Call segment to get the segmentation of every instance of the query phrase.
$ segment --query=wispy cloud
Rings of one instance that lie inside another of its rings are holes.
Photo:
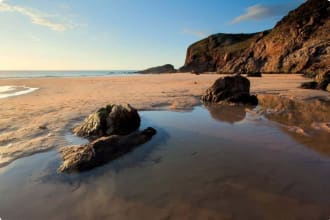
[[[51,15],[42,13],[33,9],[25,7],[14,5],[7,3],[9,1],[0,0],[0,11],[7,12],[15,12],[25,16],[30,19],[30,21],[34,24],[42,26],[49,28],[54,31],[62,31],[62,32],[75,27],[76,25],[72,23],[68,22],[64,22],[54,21],[58,19],[58,16]]]
[[[182,33],[185,34],[192,35],[203,38],[208,36],[208,33],[204,31],[198,30],[193,30],[185,28],[185,29],[182,30]]]
[[[269,5],[265,5],[259,4],[248,7],[245,11],[245,13],[235,18],[231,21],[230,20],[230,24],[234,24],[246,21],[255,20],[261,20],[271,18],[275,16],[283,16],[287,14],[288,12],[296,7],[304,1],[300,0],[298,1],[292,1],[287,3],[281,4]]]

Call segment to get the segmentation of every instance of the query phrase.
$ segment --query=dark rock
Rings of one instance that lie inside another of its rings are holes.
[[[135,132],[125,136],[114,135],[107,137],[102,137],[94,141],[84,145],[67,147],[62,148],[60,151],[63,161],[61,165],[57,171],[61,172],[84,171],[106,163],[117,158],[122,155],[130,151],[135,147],[139,145],[143,144],[150,140],[156,133],[156,130],[150,127],[140,132]]]
[[[96,112],[90,115],[79,125],[72,130],[76,135],[93,139],[104,136],[113,135],[111,134],[125,135],[130,133],[138,129],[140,125],[140,117],[136,109],[135,109],[128,104],[122,105],[116,105],[112,104],[100,109]]]
[[[45,130],[48,129],[46,125],[40,125],[38,128],[41,130]]]
[[[211,87],[207,89],[207,90],[201,99],[205,102],[217,103],[222,102],[238,103],[245,104],[257,105],[258,103],[256,96],[250,96],[250,81],[246,78],[240,75],[235,75],[233,76],[225,76],[227,77],[217,79]]]
[[[175,73],[177,72],[173,65],[169,64],[166,64],[166,65],[154,67],[144,70],[136,72],[137,73],[146,74],[150,74],[155,73],[153,74],[166,73]]]
[[[248,72],[247,75],[249,77],[262,77],[262,73],[258,71],[256,72]]]
[[[318,83],[314,81],[310,82],[305,82],[301,84],[301,88],[306,89],[316,89],[318,85]]]
[[[241,93],[236,95],[235,95],[228,98],[226,101],[232,103],[239,103],[247,105],[258,105],[258,100],[256,96],[255,95],[251,95],[247,93]]]

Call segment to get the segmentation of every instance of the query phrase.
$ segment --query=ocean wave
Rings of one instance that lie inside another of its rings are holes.
[[[8,98],[9,97],[23,95],[29,93],[30,93],[39,89],[40,88],[35,88],[23,86],[0,86],[0,99]]]

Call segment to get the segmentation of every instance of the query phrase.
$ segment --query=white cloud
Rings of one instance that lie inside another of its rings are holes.
[[[0,0],[0,11],[9,12],[15,12],[25,16],[29,18],[32,23],[38,25],[47,27],[54,31],[65,31],[74,27],[75,27],[75,25],[71,23],[57,22],[52,20],[51,18],[57,17],[46,14],[41,13],[34,10],[30,8],[20,6],[12,5],[8,3],[7,4],[4,0]]]
[[[185,28],[185,29],[182,30],[182,33],[185,34],[193,35],[199,37],[203,38],[208,36],[208,33],[204,31],[198,30],[193,30]]]
[[[298,6],[303,1],[297,1],[293,2],[289,2],[284,4],[268,5],[263,5],[259,4],[248,7],[245,11],[245,13],[235,18],[231,21],[230,20],[230,24],[234,24],[246,21],[255,20],[261,20],[269,18],[276,16],[283,16],[285,15],[291,10]]]

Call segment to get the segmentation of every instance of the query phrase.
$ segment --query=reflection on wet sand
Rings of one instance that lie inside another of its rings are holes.
[[[246,115],[245,106],[235,105],[221,104],[223,105],[217,104],[208,104],[205,106],[210,113],[212,117],[213,118],[220,121],[225,122],[232,124],[236,122],[242,121],[245,117]]]
[[[276,96],[268,95],[259,96],[259,101],[262,107],[261,115],[262,113],[270,120],[279,124],[283,131],[300,143],[328,156],[330,156],[330,107],[330,103],[323,101],[313,100],[315,101],[304,102]]]
[[[267,120],[259,122],[257,127],[250,112],[242,113],[242,109],[228,108],[222,112],[220,119],[228,112],[236,112],[240,117],[235,116],[229,120],[213,120],[214,114],[217,110],[208,105],[209,112],[200,106],[191,112],[164,112],[158,111],[142,112],[144,127],[151,124],[160,131],[150,142],[136,149],[127,155],[106,165],[84,173],[66,174],[56,174],[56,170],[60,162],[57,152],[53,151],[18,160],[9,165],[0,175],[0,214],[3,219],[116,219],[216,219],[225,220],[256,219],[307,220],[328,219],[330,215],[330,189],[327,185],[330,181],[330,159],[306,148],[292,139],[278,125]],[[241,121],[242,115],[244,123],[232,123],[236,120]]]

